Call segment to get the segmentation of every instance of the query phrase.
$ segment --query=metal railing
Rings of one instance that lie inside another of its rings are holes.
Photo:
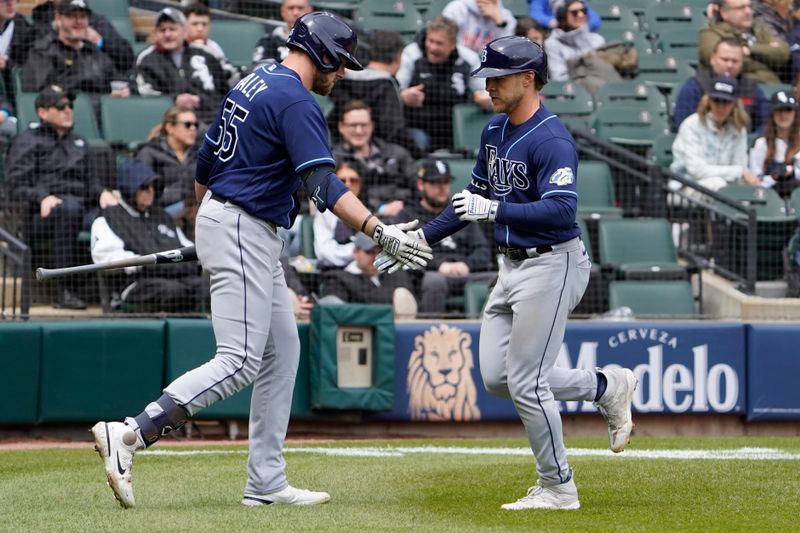
[[[28,246],[0,227],[0,319],[20,319],[27,320],[29,316],[31,284],[31,252]]]

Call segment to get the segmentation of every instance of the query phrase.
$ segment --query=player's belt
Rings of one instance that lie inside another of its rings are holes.
[[[228,203],[229,201],[228,199],[218,194],[212,192],[210,199],[218,202],[224,204]],[[267,224],[276,232],[276,224],[272,222],[267,220],[268,221],[263,221]]]
[[[538,257],[541,255],[552,252],[553,248],[551,245],[540,245],[534,248],[510,248],[502,246],[497,247],[499,253],[505,255],[510,259],[514,261],[521,261],[525,259]]]

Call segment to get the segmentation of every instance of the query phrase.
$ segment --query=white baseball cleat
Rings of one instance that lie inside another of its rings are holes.
[[[606,376],[607,382],[607,388],[602,397],[594,404],[606,419],[608,424],[609,443],[612,451],[616,453],[622,452],[630,441],[630,436],[634,426],[632,419],[631,410],[632,399],[637,386],[638,380],[630,369],[619,369],[598,370]]]
[[[576,487],[573,478],[568,481],[559,485],[547,486],[543,486],[538,484],[528,489],[527,495],[512,503],[503,504],[501,508],[505,510],[511,510],[515,511],[533,509],[564,510],[575,510],[580,508],[580,504]]]
[[[120,505],[124,508],[132,508],[135,504],[132,483],[132,466],[133,456],[138,446],[136,434],[129,426],[121,422],[99,422],[91,429],[95,442],[95,449],[103,460],[107,476],[107,481]]]
[[[326,492],[319,492],[296,488],[289,485],[287,487],[278,492],[262,495],[257,495],[245,494],[241,502],[244,506],[258,506],[274,504],[307,505],[327,504],[331,499],[330,495]]]

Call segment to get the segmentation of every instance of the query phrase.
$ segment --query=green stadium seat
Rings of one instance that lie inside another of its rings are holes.
[[[474,154],[479,149],[481,132],[488,121],[494,114],[483,110],[475,104],[458,104],[453,107],[452,113],[453,127],[453,136],[454,148],[457,150],[465,150]]]
[[[607,163],[600,161],[581,160],[578,165],[577,191],[578,195],[578,217],[596,219],[611,217],[621,218],[623,213],[622,209],[616,206],[616,199],[611,171]]]
[[[670,91],[681,85],[694,75],[694,69],[689,65],[688,61],[684,59],[662,54],[654,54],[650,55],[640,55],[638,63],[638,73],[635,80],[649,84]]]
[[[676,135],[675,133],[667,133],[656,138],[650,150],[650,159],[658,166],[663,169],[668,170],[673,160],[672,146]]]
[[[800,187],[793,190],[787,203],[788,210],[790,215],[795,216],[800,216]]]
[[[659,218],[639,218],[637,219],[601,219],[598,226],[599,246],[599,256],[601,264],[611,270],[618,279],[687,279],[686,269],[678,263],[676,247],[672,239],[671,223],[667,220]]]
[[[597,135],[606,141],[629,147],[650,147],[656,138],[670,131],[666,118],[648,109],[638,109],[631,107],[607,106],[596,111],[592,116],[592,128]]]
[[[503,6],[511,11],[516,18],[527,16],[529,11],[528,6],[528,0],[503,0]]]
[[[638,32],[640,28],[638,19],[635,13],[627,6],[627,2],[621,1],[607,4],[600,3],[596,4],[592,2],[592,7],[602,19],[602,24],[600,28],[600,32],[607,40],[612,41],[621,40],[622,35],[627,31],[634,32]]]
[[[396,31],[402,35],[409,42],[423,27],[422,17],[411,2],[404,0],[395,0],[391,1],[381,0],[362,0],[355,13],[355,21],[367,30]]]
[[[472,178],[472,171],[476,161],[472,158],[465,159],[446,159],[454,179],[451,185],[451,193],[454,194],[466,188],[469,184]]]
[[[590,92],[582,85],[576,82],[570,81],[551,81],[544,86],[542,92],[544,106],[553,113],[558,115],[562,120],[566,117],[582,117],[587,118],[594,112],[595,108],[594,100]]]
[[[109,18],[118,17],[128,17],[130,5],[129,0],[92,0],[89,3],[92,11],[103,15]]]
[[[663,3],[659,2],[650,6],[644,15],[644,28],[652,34],[661,35],[677,29],[690,29],[698,32],[707,22],[704,8],[700,8],[677,2]]]
[[[127,14],[124,16],[108,16],[109,21],[123,39],[132,45],[136,42],[136,38],[131,21]]]
[[[638,15],[643,14],[646,10],[659,1],[660,0],[592,0],[591,3],[592,9],[606,11],[611,6],[620,6],[633,12]]]
[[[489,281],[468,281],[464,287],[464,308],[466,317],[471,319],[480,318],[481,314],[489,293]]]
[[[637,318],[644,316],[668,316],[672,318],[692,318],[696,316],[693,291],[690,282],[678,280],[663,280],[629,281],[614,280],[609,283],[609,309],[616,309],[623,306],[631,309]]]
[[[104,137],[107,142],[114,144],[132,145],[140,143],[145,141],[153,127],[161,123],[165,111],[174,104],[171,98],[165,96],[147,97],[132,96],[127,98],[120,98],[108,96],[103,96],[100,103]]]
[[[323,113],[326,118],[333,108],[333,103],[332,99],[328,96],[324,95],[320,95],[316,93],[312,92],[312,95],[317,103],[320,107]]]
[[[603,312],[606,308],[606,299],[607,301],[606,289],[602,271],[600,265],[595,259],[597,256],[597,249],[592,245],[597,242],[596,237],[596,226],[591,230],[584,219],[578,218],[577,222],[581,230],[581,238],[587,251],[589,258],[592,262],[589,283],[581,301],[572,313],[582,315],[589,315]]]
[[[236,66],[248,67],[252,64],[253,52],[258,42],[264,35],[267,28],[259,22],[244,20],[228,20],[214,19],[211,24],[209,38],[217,42],[223,50],[229,62]]]
[[[667,114],[667,104],[663,96],[656,87],[647,84],[640,81],[629,80],[620,82],[610,82],[601,86],[595,95],[596,106],[598,110],[608,106],[629,106],[638,109],[646,109],[652,113],[664,116]]]
[[[773,94],[779,91],[786,91],[790,93],[792,92],[792,85],[788,84],[770,84],[758,83],[766,97],[768,101]]]
[[[657,42],[657,47],[660,52],[667,55],[688,60],[692,64],[697,64],[698,60],[699,36],[698,30],[690,28],[687,29],[680,28],[673,29],[660,35]]]

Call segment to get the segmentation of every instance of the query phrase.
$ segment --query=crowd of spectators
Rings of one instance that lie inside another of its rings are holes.
[[[213,17],[205,2],[183,2],[182,8],[166,7],[155,15],[150,43],[134,57],[133,48],[107,18],[91,9],[91,0],[51,0],[38,3],[29,19],[16,12],[16,0],[0,0],[0,75],[6,90],[0,97],[0,140],[7,139],[6,186],[27,212],[22,232],[26,239],[48,238],[49,266],[77,264],[87,245],[74,238],[79,231],[92,229],[91,257],[97,262],[191,243],[196,205],[193,188],[198,143],[219,108],[220,100],[247,70],[284,59],[287,52],[285,41],[297,18],[314,9],[308,0],[283,0],[280,9],[281,22],[254,44],[251,66],[231,65],[222,46],[209,37]],[[446,158],[461,155],[454,148],[452,116],[455,105],[471,103],[488,112],[493,108],[482,78],[470,77],[485,43],[502,36],[520,34],[542,44],[548,54],[550,80],[573,80],[575,64],[597,60],[604,45],[601,17],[588,0],[530,0],[528,16],[517,18],[498,0],[452,0],[411,40],[391,31],[361,31],[366,68],[359,72],[348,71],[330,94],[327,118],[338,175],[372,210],[387,218],[425,222],[440,212],[451,197],[453,176]],[[707,25],[698,32],[697,72],[672,91],[671,125],[676,134],[672,169],[713,190],[734,182],[773,188],[786,198],[800,181],[800,115],[797,92],[778,91],[769,99],[761,85],[794,82],[800,65],[800,11],[788,0],[721,0],[709,4]],[[468,280],[491,281],[496,268],[493,244],[476,225],[436,245],[428,270],[418,276],[403,272],[385,278],[369,268],[376,249],[330,215],[304,205],[302,214],[313,218],[314,250],[321,279],[311,288],[298,278],[290,252],[283,267],[294,284],[298,315],[307,316],[319,293],[352,302],[391,303],[397,287],[417,295],[420,314],[446,313],[448,298],[459,294]],[[145,141],[123,153],[116,183],[103,183],[91,169],[89,143],[74,132],[73,100],[78,92],[90,96],[96,105],[100,96],[168,96],[174,104]],[[162,279],[154,271],[128,271],[117,303],[162,310],[192,310],[202,299],[185,297],[192,305],[177,306],[178,296],[202,289],[198,272],[173,272],[176,278]],[[19,69],[22,91],[38,93],[35,106],[39,124],[17,126],[14,71]],[[58,307],[81,309],[86,303],[68,280],[60,283],[51,302]],[[292,228],[281,228],[284,235],[299,235],[300,221]]]

